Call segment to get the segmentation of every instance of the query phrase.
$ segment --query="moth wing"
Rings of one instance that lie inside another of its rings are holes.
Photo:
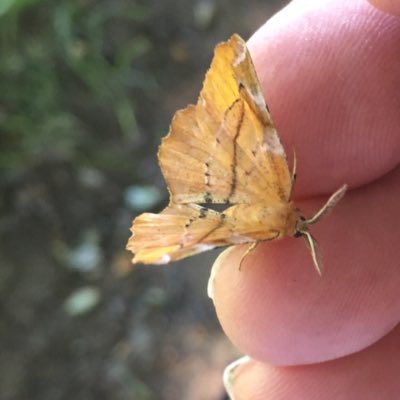
[[[252,203],[272,200],[287,201],[290,196],[291,178],[285,153],[265,103],[252,61],[244,41],[238,35],[234,35],[227,41],[216,46],[214,57],[206,77],[197,103],[177,112],[172,121],[169,133],[160,146],[159,155],[160,165],[171,194],[171,202],[183,204],[188,203]]]
[[[127,249],[134,253],[133,263],[156,264],[163,264],[205,251],[215,247],[230,244],[228,239],[231,234],[231,228],[221,213],[194,204],[182,205],[169,205],[160,214],[144,213],[136,218],[131,229],[132,233],[127,245]]]

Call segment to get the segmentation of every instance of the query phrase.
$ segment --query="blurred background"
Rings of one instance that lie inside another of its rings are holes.
[[[211,252],[165,267],[133,267],[125,247],[133,217],[145,210],[158,212],[167,204],[167,192],[157,162],[156,153],[160,138],[166,134],[173,112],[196,100],[215,45],[237,31],[246,39],[273,14],[288,2],[283,0],[52,0],[0,0],[0,362],[0,400],[108,399],[221,400],[225,398],[221,377],[224,366],[240,355],[222,334],[211,302],[206,295],[207,278],[216,253]]]

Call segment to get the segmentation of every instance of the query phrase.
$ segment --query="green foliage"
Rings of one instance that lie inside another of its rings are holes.
[[[0,3],[0,17],[6,14],[20,11],[26,9],[32,5],[36,3],[43,2],[43,0],[2,0]]]
[[[131,1],[118,0],[105,2],[74,0],[45,1],[41,0],[1,0],[0,8],[0,168],[24,169],[43,159],[49,159],[103,160],[104,143],[112,139],[122,147],[124,140],[135,140],[138,130],[132,92],[139,89],[143,95],[157,87],[154,78],[141,66],[135,66],[136,61],[152,49],[150,40],[141,33],[140,27],[150,15],[148,9]],[[109,126],[116,126],[116,132],[98,132],[99,123]],[[99,135],[104,142],[99,144]]]

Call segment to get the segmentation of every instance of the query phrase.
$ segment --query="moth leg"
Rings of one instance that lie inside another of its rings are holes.
[[[244,259],[252,252],[254,251],[257,246],[260,242],[261,241],[257,241],[251,243],[242,256],[242,257],[239,264],[239,271],[241,270]],[[274,240],[280,236],[280,232],[277,230],[272,230],[270,231],[274,233],[274,236],[262,241],[270,241]]]
[[[239,271],[241,271],[243,262],[246,257],[252,252],[253,252],[259,243],[259,241],[258,241],[251,243],[243,254],[239,264]]]

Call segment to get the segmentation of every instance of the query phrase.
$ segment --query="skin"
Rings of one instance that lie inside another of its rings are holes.
[[[315,271],[304,240],[290,238],[258,245],[245,259],[240,271],[238,267],[246,246],[236,246],[223,253],[213,267],[213,299],[223,330],[242,353],[250,355],[251,361],[237,368],[231,380],[234,399],[353,399],[395,399],[400,391],[398,373],[400,366],[400,329],[398,325],[400,313],[399,235],[400,231],[400,94],[400,28],[399,7],[394,1],[336,0],[298,0],[292,2],[258,31],[248,43],[269,107],[287,152],[293,145],[298,156],[298,178],[294,196],[297,204],[307,217],[317,210],[331,193],[345,182],[352,188],[326,219],[311,228],[320,245],[325,267],[322,279]]]
[[[370,3],[381,10],[390,14],[396,15],[400,16],[400,4],[398,0],[370,0]]]

